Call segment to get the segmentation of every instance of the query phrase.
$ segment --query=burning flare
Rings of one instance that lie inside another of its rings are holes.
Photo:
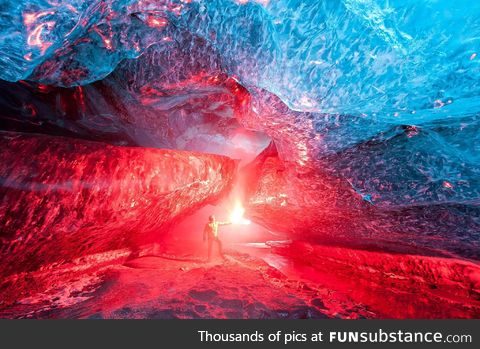
[[[245,210],[242,205],[238,202],[237,202],[229,217],[229,221],[233,224],[242,224],[247,225],[251,223],[251,221],[243,217]]]

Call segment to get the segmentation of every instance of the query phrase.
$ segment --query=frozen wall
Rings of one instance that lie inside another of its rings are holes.
[[[232,183],[236,166],[234,161],[225,157],[188,152],[111,146],[100,143],[57,137],[9,133],[1,132],[0,139],[2,161],[0,165],[0,252],[3,264],[1,276],[17,272],[34,270],[54,262],[60,262],[86,255],[118,249],[134,249],[160,237],[172,222],[186,216],[207,203],[213,203],[227,191]]]

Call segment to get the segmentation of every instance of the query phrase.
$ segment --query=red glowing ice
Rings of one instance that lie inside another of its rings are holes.
[[[157,237],[175,220],[185,216],[207,203],[215,201],[231,185],[236,165],[233,160],[221,156],[181,151],[109,146],[105,144],[57,137],[0,133],[0,145],[2,161],[0,165],[0,216],[2,275],[34,270],[51,263],[100,252],[122,248],[135,248]]]

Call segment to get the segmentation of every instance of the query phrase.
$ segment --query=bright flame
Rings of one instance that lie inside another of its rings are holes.
[[[232,224],[242,224],[247,225],[251,223],[251,221],[243,217],[245,210],[240,203],[237,203],[231,213],[229,219]]]

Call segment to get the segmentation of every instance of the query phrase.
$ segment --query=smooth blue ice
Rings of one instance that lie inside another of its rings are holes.
[[[356,190],[375,204],[390,206],[437,203],[477,203],[480,196],[480,119],[480,2],[468,0],[338,0],[316,1],[281,0],[245,1],[212,0],[206,1],[108,1],[94,0],[4,1],[0,2],[0,79],[12,81],[26,79],[62,86],[82,85],[105,78],[125,59],[137,57],[153,44],[163,53],[168,53],[170,39],[175,40],[187,32],[207,40],[221,58],[223,71],[234,76],[252,92],[263,89],[280,97],[298,117],[297,122],[312,126],[309,155],[326,161],[348,180]],[[153,15],[168,20],[169,25],[160,29],[147,25],[147,17]],[[28,14],[39,14],[33,21],[27,22]]]

